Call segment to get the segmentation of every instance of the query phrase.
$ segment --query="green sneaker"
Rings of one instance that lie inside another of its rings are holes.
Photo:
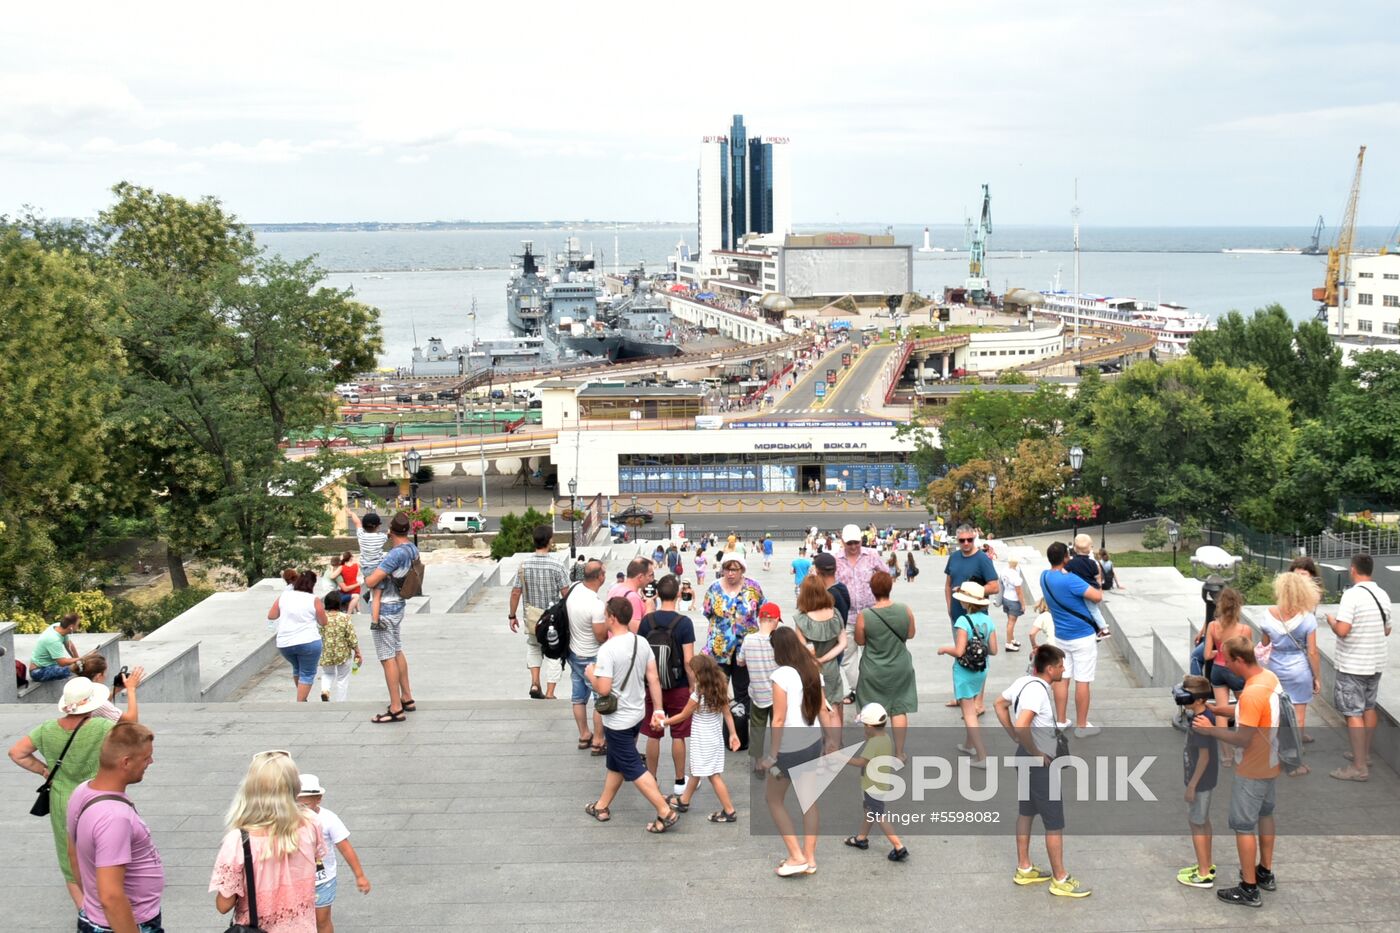
[[[1049,890],[1050,894],[1057,896],[1076,898],[1087,897],[1092,893],[1090,889],[1085,888],[1072,876],[1067,876],[1063,881],[1051,879]]]
[[[1051,874],[1033,866],[1026,869],[1017,868],[1013,881],[1018,885],[1027,885],[1047,882],[1051,880]]]
[[[1214,887],[1216,874],[1216,866],[1212,865],[1207,873],[1201,875],[1198,866],[1194,865],[1183,869],[1177,874],[1177,880],[1184,885],[1206,889]]]

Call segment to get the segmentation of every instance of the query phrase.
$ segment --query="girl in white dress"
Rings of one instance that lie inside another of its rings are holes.
[[[690,736],[686,744],[688,781],[684,793],[679,795],[672,794],[667,799],[671,807],[680,812],[687,812],[703,776],[709,778],[722,809],[709,815],[709,821],[715,823],[733,823],[738,818],[722,775],[725,764],[724,728],[728,726],[730,751],[738,751],[740,745],[729,704],[729,686],[727,678],[711,656],[697,653],[689,664],[692,688],[688,703],[680,713],[666,718],[659,710],[655,715],[665,726],[672,726],[693,717]]]

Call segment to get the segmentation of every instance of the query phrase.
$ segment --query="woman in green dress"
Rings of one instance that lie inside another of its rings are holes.
[[[43,723],[15,743],[9,751],[10,759],[21,767],[48,780],[51,766],[57,765],[58,771],[49,789],[50,817],[57,859],[76,909],[82,908],[82,890],[73,876],[67,850],[66,816],[69,797],[78,785],[96,776],[102,746],[107,733],[117,724],[112,720],[93,717],[93,713],[108,700],[108,688],[85,677],[75,677],[66,681],[63,696],[58,705],[60,717]]]
[[[906,643],[915,636],[915,619],[908,606],[890,601],[893,580],[889,572],[877,571],[871,577],[869,585],[876,603],[858,613],[855,625],[855,641],[863,648],[856,691],[859,708],[876,701],[886,708],[892,729],[896,756],[902,756],[909,714],[918,710],[916,681],[913,660]]]
[[[830,706],[821,713],[823,725],[840,730],[842,715],[841,711],[842,689],[840,661],[846,647],[846,636],[843,618],[835,611],[833,599],[818,576],[809,573],[799,588],[794,624],[813,652],[821,672],[824,695]]]

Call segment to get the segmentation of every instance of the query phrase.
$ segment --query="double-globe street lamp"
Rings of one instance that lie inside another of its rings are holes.
[[[422,455],[414,448],[410,448],[403,461],[404,469],[408,475],[410,488],[410,507],[414,517],[414,529],[413,534],[415,547],[418,543],[417,536],[418,491],[419,485],[418,476],[422,463]]]
[[[1177,567],[1177,550],[1180,537],[1180,530],[1178,525],[1171,523],[1168,528],[1167,532],[1173,551],[1173,558],[1172,565],[1175,570]]]

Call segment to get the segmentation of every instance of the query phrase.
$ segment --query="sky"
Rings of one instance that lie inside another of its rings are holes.
[[[188,197],[213,195],[246,222],[599,220],[694,221],[699,137],[727,132],[731,114],[744,113],[750,133],[790,137],[796,223],[958,223],[977,208],[981,183],[991,184],[996,223],[1067,224],[1077,177],[1084,225],[1310,225],[1319,213],[1335,225],[1343,210],[1359,144],[1368,145],[1359,221],[1388,229],[1400,220],[1400,21],[1391,2],[1043,2],[729,3],[359,3],[75,3],[16,4],[0,32],[0,215],[30,205],[53,217],[91,217],[111,202],[110,187],[122,179]]]

